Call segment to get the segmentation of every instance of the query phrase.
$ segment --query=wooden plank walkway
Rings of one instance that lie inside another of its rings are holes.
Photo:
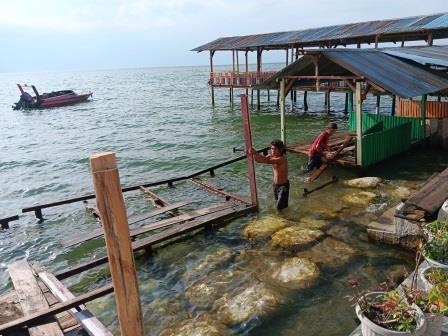
[[[8,270],[24,315],[24,319],[39,312],[47,310],[49,306],[36,281],[32,272],[31,268],[25,260],[21,260],[9,265],[8,266]],[[56,322],[47,322],[28,329],[29,335],[32,336],[40,336],[44,335],[51,336],[64,336],[62,331]]]
[[[420,190],[409,198],[401,209],[396,215],[400,217],[415,220],[419,220],[423,218],[431,219],[435,217],[436,214],[447,198],[448,192],[448,168],[436,176],[432,177]]]

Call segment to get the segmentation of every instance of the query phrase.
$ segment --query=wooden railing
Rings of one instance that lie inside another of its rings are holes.
[[[401,99],[397,96],[396,107],[396,115],[404,117],[408,117],[421,118],[421,100],[413,100]],[[426,118],[448,118],[448,102],[426,101]]]
[[[233,87],[251,87],[260,84],[277,72],[273,71],[269,72],[210,72],[210,85],[216,86]]]

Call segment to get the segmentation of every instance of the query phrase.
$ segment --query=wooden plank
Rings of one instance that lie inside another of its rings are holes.
[[[197,218],[188,222],[188,225],[192,225],[196,224],[201,226],[213,224],[231,218],[241,216],[250,212],[256,211],[256,207],[247,207],[240,210],[226,209],[222,209],[215,213],[208,213],[206,219],[205,217]],[[56,275],[57,278],[61,280],[80,273],[97,266],[104,264],[108,262],[107,256],[106,256],[88,262],[67,270]],[[162,242],[165,236],[164,232],[144,239],[137,239],[133,244],[133,250],[136,251],[140,249],[148,248],[157,243]],[[181,235],[181,231],[177,231]]]
[[[87,331],[89,335],[94,336],[98,336],[105,335],[112,336],[112,333],[84,306],[80,305],[80,311],[74,308],[70,309],[70,310],[79,321],[83,327],[85,331]],[[75,297],[55,276],[47,271],[43,271],[38,273],[39,277],[57,299],[62,302],[65,302],[71,299],[74,299]]]
[[[85,303],[113,292],[114,289],[112,284],[110,284],[94,290],[83,294],[75,298],[62,303],[57,304],[49,308],[35,312],[24,317],[4,324],[0,325],[0,334],[7,331],[16,330],[23,327],[28,326],[32,326],[38,323],[42,320],[73,308]],[[38,336],[51,335],[53,334],[40,334]]]
[[[168,202],[153,192],[149,190],[149,189],[142,186],[140,186],[140,190],[147,196],[149,197],[153,204],[155,206],[161,208],[159,207],[164,207],[170,204]]]
[[[25,318],[38,312],[48,308],[48,304],[37,283],[32,272],[31,268],[26,260],[21,260],[9,265],[8,266],[8,270],[22,309]],[[55,336],[63,336],[63,334],[56,322],[49,322],[35,327],[29,328],[28,333],[29,331],[30,336],[40,336],[44,335]]]
[[[246,205],[251,205],[251,203],[237,196],[227,192],[211,184],[207,183],[195,178],[191,179],[191,181],[195,184],[203,188],[208,191],[224,197],[225,197],[227,201],[231,199]]]
[[[131,241],[127,214],[123,196],[120,186],[120,180],[116,162],[116,155],[112,152],[106,152],[95,154],[90,156],[90,161],[98,208],[100,213],[100,218],[103,226],[107,252],[112,280],[114,285],[116,309],[120,327],[121,335],[128,335],[143,336],[144,334],[142,313],[139,290]]]
[[[159,215],[177,208],[183,206],[187,205],[192,203],[192,201],[189,200],[177,202],[165,207],[161,208],[135,216],[131,216],[129,219],[129,225],[136,223],[155,216]],[[70,238],[66,240],[61,241],[61,243],[64,247],[68,247],[102,236],[104,233],[102,227],[93,230],[88,233],[85,233],[75,237]]]

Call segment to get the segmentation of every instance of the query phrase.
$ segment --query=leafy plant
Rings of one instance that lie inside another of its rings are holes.
[[[441,314],[448,314],[448,296],[446,290],[441,290],[440,286],[434,285],[428,294],[424,291],[416,290],[410,291],[407,295],[409,303],[414,303],[421,308],[422,311],[426,313]]]
[[[397,290],[393,290],[377,296],[369,296],[363,295],[358,303],[362,311],[367,318],[376,324],[384,328],[391,330],[405,332],[411,332],[415,331],[417,326],[416,311],[413,307],[409,305],[405,298],[400,296],[399,292]]]
[[[425,256],[433,260],[443,263],[448,263],[448,221],[442,222],[438,220],[431,223],[426,224],[424,228],[424,232],[426,237],[426,241],[422,247],[422,251]]]
[[[448,271],[444,270],[443,268],[433,267],[427,271],[425,272],[425,276],[429,283],[433,285],[437,285],[444,289],[448,291]]]

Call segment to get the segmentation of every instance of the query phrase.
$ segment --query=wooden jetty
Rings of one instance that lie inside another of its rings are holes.
[[[25,332],[32,336],[50,335],[59,336],[77,329],[82,329],[90,335],[112,335],[110,331],[86,308],[84,304],[114,291],[121,335],[144,336],[142,316],[134,259],[134,252],[143,249],[151,249],[155,244],[172,243],[174,239],[204,228],[210,228],[219,226],[234,218],[257,210],[258,204],[253,156],[243,156],[201,171],[186,177],[176,178],[121,189],[114,152],[91,155],[91,165],[95,194],[37,205],[24,209],[24,212],[34,211],[38,220],[43,221],[42,209],[88,199],[96,198],[96,206],[87,205],[98,217],[99,227],[89,232],[63,241],[63,246],[68,247],[83,243],[91,239],[105,237],[107,255],[73,267],[58,274],[53,274],[38,263],[21,260],[7,266],[15,290],[0,298],[0,307],[4,308],[0,313],[0,335],[7,335],[19,331]],[[196,177],[206,172],[213,174],[215,169],[248,157],[249,183],[252,200],[246,200],[204,181]],[[178,209],[192,204],[192,200],[185,200],[172,203],[149,190],[147,186],[165,184],[172,185],[175,181],[188,180],[196,186],[223,199],[223,202],[204,208],[188,211],[183,211]],[[93,268],[106,263],[111,273],[112,283],[78,296],[73,295],[61,280]],[[122,192],[138,189],[150,200],[156,209],[130,217],[127,216]],[[242,99],[246,148],[252,147],[249,115],[246,95]],[[171,217],[160,220],[154,219],[163,214],[167,214]]]

